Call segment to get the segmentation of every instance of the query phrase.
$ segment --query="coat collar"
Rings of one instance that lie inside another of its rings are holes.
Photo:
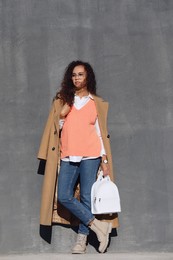
[[[92,95],[93,98],[95,102],[97,111],[98,113],[98,117],[102,115],[103,115],[107,116],[108,108],[109,105],[108,102],[104,101],[102,98],[95,95]]]
[[[98,118],[98,120],[102,136],[107,135],[107,122],[108,106],[109,106],[108,102],[106,102],[100,97],[93,95],[93,98],[95,102]]]
[[[53,102],[54,108],[54,123],[57,131],[59,131],[59,122],[60,112],[62,108],[63,105],[60,99],[54,100],[54,104]]]

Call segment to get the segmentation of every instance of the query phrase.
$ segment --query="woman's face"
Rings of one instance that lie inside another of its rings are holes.
[[[76,90],[79,90],[83,88],[87,88],[86,83],[87,74],[84,67],[85,66],[80,65],[76,66],[73,70],[72,75],[72,79],[73,83],[76,88]]]

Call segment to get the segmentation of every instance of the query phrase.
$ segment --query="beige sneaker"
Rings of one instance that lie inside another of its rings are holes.
[[[72,250],[72,254],[84,254],[86,251],[86,247],[87,235],[81,234],[79,233],[77,236],[77,240],[75,245]]]
[[[109,233],[111,233],[112,228],[112,224],[107,222],[100,221],[95,218],[90,227],[90,229],[96,233],[99,243],[100,241],[99,251],[100,253],[104,253],[107,247],[109,240]]]

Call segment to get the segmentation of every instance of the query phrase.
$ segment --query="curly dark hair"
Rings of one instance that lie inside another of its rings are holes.
[[[95,74],[90,64],[89,63],[78,60],[77,61],[73,61],[66,67],[63,79],[61,85],[61,89],[56,94],[55,99],[59,99],[59,98],[63,101],[64,105],[66,103],[71,106],[72,106],[74,100],[75,88],[75,87],[72,80],[72,74],[73,70],[76,66],[83,65],[87,73],[86,83],[88,92],[89,92],[92,94],[96,95],[96,83]]]

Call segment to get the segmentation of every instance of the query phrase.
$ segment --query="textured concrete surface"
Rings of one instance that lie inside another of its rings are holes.
[[[76,234],[73,230],[59,226],[53,228],[52,244],[48,245],[38,236],[39,224],[39,212],[42,177],[36,175],[37,165],[36,156],[40,140],[51,102],[61,81],[63,72],[68,63],[77,59],[89,61],[94,66],[98,82],[98,93],[110,102],[109,121],[108,119],[117,184],[120,192],[122,207],[118,237],[112,237],[108,252],[173,252],[173,158],[173,34],[173,0],[168,0],[0,0],[0,155],[0,254],[57,253],[68,253],[75,240]],[[88,253],[96,253],[96,249],[90,244],[88,248]]]
[[[49,254],[31,255],[33,254],[27,255],[16,255],[6,256],[0,256],[0,260],[24,260],[22,259],[29,260],[40,260],[38,259],[45,260],[75,260],[76,258],[79,260],[84,260],[82,259],[91,260],[103,260],[101,259],[112,260],[114,259],[119,260],[167,260],[172,260],[173,258],[173,254],[169,253],[159,253],[161,254],[155,253],[143,253],[145,254],[137,253],[121,253],[115,254],[117,253],[113,254],[102,254],[104,255],[98,254],[89,254],[79,255],[59,254]]]

